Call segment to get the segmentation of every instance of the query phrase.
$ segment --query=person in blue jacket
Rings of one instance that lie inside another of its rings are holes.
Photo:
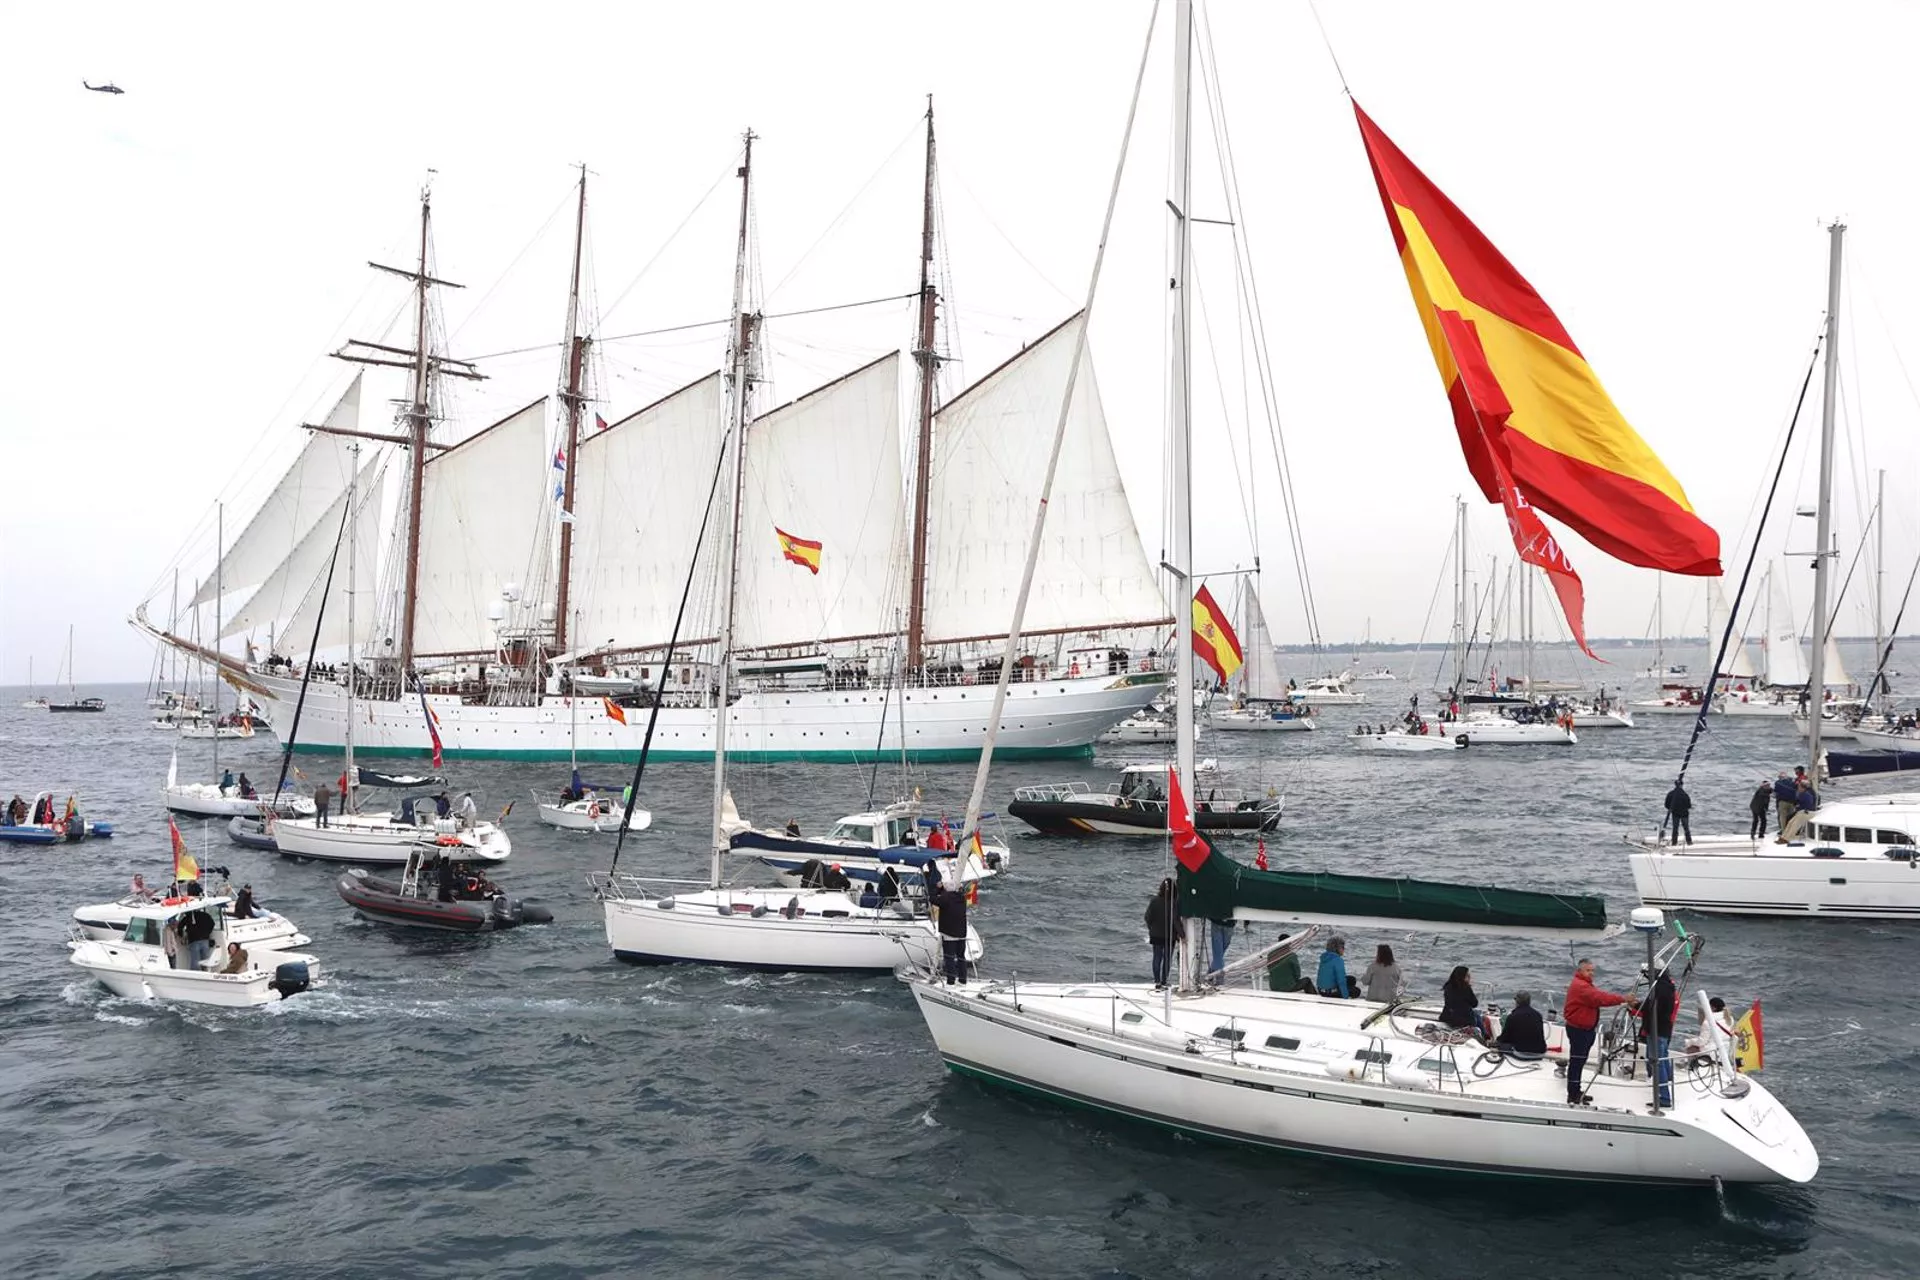
[[[1345,939],[1337,935],[1329,939],[1319,959],[1316,983],[1319,994],[1325,997],[1348,998],[1348,978],[1344,959]]]

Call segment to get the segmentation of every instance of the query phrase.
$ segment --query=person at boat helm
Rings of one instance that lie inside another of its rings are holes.
[[[1543,1058],[1547,1051],[1543,1018],[1539,1011],[1532,1007],[1530,991],[1520,990],[1515,993],[1514,1006],[1503,1020],[1493,1047],[1518,1058]]]
[[[227,957],[224,965],[219,972],[223,974],[237,974],[245,971],[249,961],[248,953],[244,950],[238,942],[229,942],[227,946]]]
[[[1563,1003],[1563,1020],[1567,1033],[1568,1051],[1567,1074],[1569,1104],[1580,1104],[1592,1101],[1581,1089],[1581,1080],[1596,1035],[1600,1012],[1604,1008],[1624,1004],[1637,1011],[1636,1003],[1628,996],[1598,988],[1593,981],[1595,966],[1591,958],[1582,958],[1578,962]]]

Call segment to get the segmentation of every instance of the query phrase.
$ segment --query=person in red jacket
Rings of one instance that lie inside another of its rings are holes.
[[[1631,1003],[1630,997],[1598,988],[1593,982],[1594,961],[1584,958],[1579,961],[1563,1002],[1563,1018],[1567,1033],[1568,1049],[1567,1082],[1569,1104],[1578,1104],[1592,1101],[1582,1090],[1581,1080],[1596,1033],[1601,1009]]]

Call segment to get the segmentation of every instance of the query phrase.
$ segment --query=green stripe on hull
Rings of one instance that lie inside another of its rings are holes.
[[[898,762],[899,751],[764,751],[735,749],[728,752],[729,761],[747,763],[775,763],[795,761],[868,764]],[[532,762],[564,761],[570,758],[568,750],[488,749],[444,748],[444,759],[501,760]],[[1068,759],[1092,757],[1094,750],[1091,743],[1074,746],[1052,747],[1002,747],[995,750],[995,759]],[[907,752],[911,763],[974,762],[980,757],[978,750],[958,748]],[[651,761],[712,763],[713,752],[655,748],[650,755]],[[372,758],[431,757],[431,748],[367,747],[356,747],[357,753]],[[581,762],[634,763],[638,752],[582,749],[576,755]],[[344,747],[302,744],[294,746],[295,755],[344,755]]]

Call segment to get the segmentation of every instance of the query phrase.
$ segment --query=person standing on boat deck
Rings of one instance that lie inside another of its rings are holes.
[[[459,815],[459,819],[462,829],[472,829],[477,823],[477,807],[470,792],[463,794]]]
[[[1516,1056],[1535,1058],[1544,1057],[1547,1051],[1543,1016],[1531,1004],[1531,992],[1524,990],[1515,992],[1514,1007],[1504,1019],[1494,1047]]]
[[[188,967],[195,970],[203,969],[211,954],[211,941],[215,926],[212,917],[206,911],[196,909],[180,917],[187,943]]]
[[[967,904],[965,895],[956,888],[941,883],[929,893],[929,900],[941,939],[943,975],[948,986],[956,982],[964,985],[968,981],[966,952],[967,930]]]
[[[1209,921],[1211,939],[1211,961],[1209,973],[1218,973],[1224,970],[1226,954],[1230,944],[1234,922],[1228,919],[1213,919]]]
[[[1673,1081],[1670,1044],[1678,1002],[1677,990],[1667,969],[1662,968],[1655,978],[1640,1011],[1642,1037],[1646,1042],[1650,1076],[1657,1073],[1660,1107],[1673,1106],[1672,1085]]]
[[[1791,775],[1783,769],[1771,787],[1775,803],[1777,829],[1784,830],[1793,812],[1796,789]]]
[[[235,778],[231,769],[225,769],[220,780],[219,789],[223,794],[234,789],[235,785]]]
[[[1391,946],[1381,943],[1377,948],[1374,960],[1369,964],[1361,978],[1366,1000],[1382,1003],[1389,1003],[1398,997],[1404,989],[1404,975],[1396,962]]]
[[[1691,845],[1690,814],[1691,798],[1677,778],[1675,785],[1665,798],[1665,807],[1671,827],[1669,838],[1669,844],[1679,844],[1684,831],[1686,845]]]
[[[1315,984],[1319,994],[1324,997],[1335,998],[1348,998],[1348,977],[1344,958],[1345,940],[1343,936],[1336,935],[1329,938],[1320,957]]]
[[[1267,974],[1269,991],[1297,993],[1303,984],[1297,952],[1289,950],[1280,954],[1269,962]],[[1278,936],[1277,942],[1285,942],[1290,935],[1283,933]]]
[[[1590,1097],[1581,1089],[1581,1078],[1595,1038],[1601,1009],[1622,1004],[1631,1004],[1629,997],[1599,988],[1593,983],[1594,963],[1590,958],[1582,958],[1577,964],[1562,1007],[1568,1042],[1568,1103],[1575,1104],[1590,1102]]]
[[[1155,989],[1167,986],[1172,955],[1180,926],[1171,878],[1163,880],[1147,907],[1145,917],[1152,956],[1152,972]]]
[[[446,792],[442,791],[434,797],[435,814],[437,818],[445,819],[451,815],[451,802]]]
[[[180,958],[185,946],[177,918],[163,922],[162,928],[162,948],[170,969],[180,968]]]
[[[316,809],[316,827],[323,828],[329,826],[328,816],[332,800],[332,793],[324,781],[316,785],[313,797]]]
[[[1763,780],[1750,800],[1749,808],[1751,816],[1750,839],[1763,839],[1766,834],[1766,820],[1769,803],[1773,796],[1774,784]]]

